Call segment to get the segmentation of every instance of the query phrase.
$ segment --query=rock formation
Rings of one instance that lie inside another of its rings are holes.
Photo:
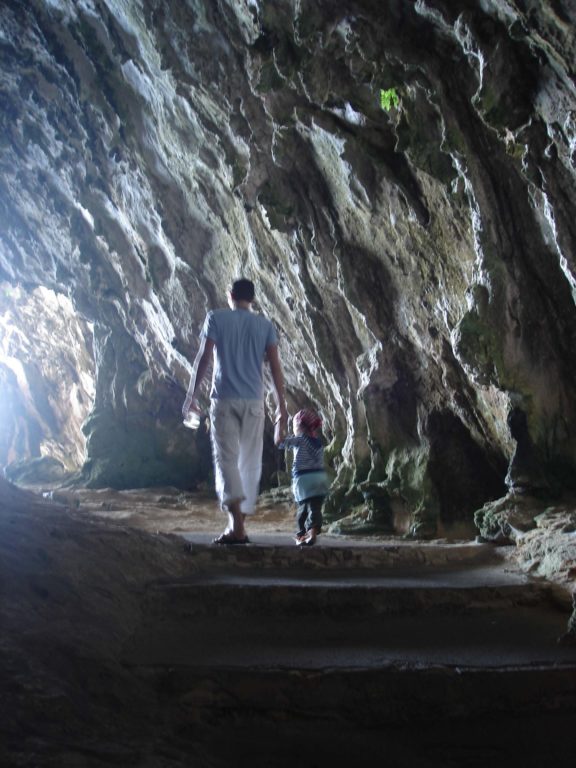
[[[85,438],[82,432],[82,426],[91,408],[94,396],[94,365],[91,352],[92,338],[91,328],[77,317],[70,301],[65,296],[40,287],[28,293],[24,289],[5,285],[2,294],[2,314],[0,322],[0,420],[2,427],[0,462],[11,479],[22,480],[31,470],[36,479],[52,480],[62,478],[66,470],[73,471],[83,465],[85,450]]]
[[[179,412],[205,311],[222,304],[225,285],[240,273],[257,281],[259,306],[279,327],[291,408],[311,402],[322,410],[335,484],[329,514],[346,529],[375,526],[426,535],[473,515],[485,502],[506,494],[506,478],[559,493],[575,486],[576,219],[574,215],[576,131],[574,6],[568,0],[392,1],[286,0],[192,0],[181,2],[98,0],[5,0],[1,8],[0,276],[6,284],[46,288],[69,297],[78,316],[94,326],[95,397],[84,429],[87,445],[81,476],[85,484],[122,486],[170,483],[191,487],[208,472],[204,446],[194,445],[179,423]],[[509,465],[528,444],[536,478]],[[510,413],[525,424],[520,449],[508,425]]]

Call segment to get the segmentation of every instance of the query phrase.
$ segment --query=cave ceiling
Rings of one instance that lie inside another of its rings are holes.
[[[311,402],[324,414],[328,458],[340,492],[334,503],[342,507],[369,500],[373,511],[405,508],[422,517],[458,517],[517,485],[562,489],[574,483],[576,410],[574,393],[576,189],[575,9],[569,0],[466,0],[456,3],[439,0],[276,0],[4,0],[0,8],[0,277],[5,285],[48,289],[69,299],[80,321],[93,329],[94,394],[83,430],[86,446],[82,472],[86,484],[122,486],[198,482],[207,468],[178,421],[205,311],[223,305],[226,285],[240,274],[256,281],[258,307],[277,324],[291,408]]]

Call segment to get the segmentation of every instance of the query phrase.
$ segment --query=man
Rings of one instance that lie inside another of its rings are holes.
[[[214,310],[207,314],[201,334],[201,344],[182,411],[185,418],[191,410],[200,412],[197,395],[213,357],[214,365],[211,395],[211,436],[217,493],[222,507],[227,510],[229,521],[226,530],[213,541],[217,544],[243,544],[248,542],[244,525],[246,516],[254,512],[261,477],[264,421],[264,397],[263,364],[266,359],[269,363],[277,403],[276,420],[276,439],[285,434],[288,418],[284,395],[284,379],[278,353],[277,334],[271,322],[262,316],[251,311],[254,298],[254,284],[245,278],[234,282],[228,293],[229,309]]]

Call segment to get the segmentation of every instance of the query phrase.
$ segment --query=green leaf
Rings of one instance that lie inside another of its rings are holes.
[[[393,107],[395,108],[398,107],[400,100],[397,92],[395,88],[390,88],[386,90],[380,89],[380,105],[383,110],[388,111]]]

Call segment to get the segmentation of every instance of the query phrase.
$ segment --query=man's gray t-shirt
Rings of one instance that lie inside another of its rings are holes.
[[[266,347],[277,344],[277,336],[275,328],[267,318],[243,309],[222,309],[209,312],[206,318],[201,335],[214,341],[216,345],[215,367],[212,386],[211,397],[217,399],[263,399],[264,389],[262,370]]]

